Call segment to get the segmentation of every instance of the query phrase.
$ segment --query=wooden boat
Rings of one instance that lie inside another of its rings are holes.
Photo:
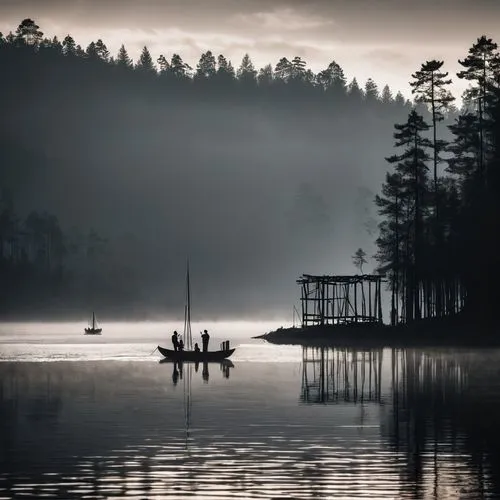
[[[182,361],[205,362],[213,362],[222,361],[230,357],[234,352],[236,348],[216,351],[209,351],[205,352],[201,351],[175,351],[172,349],[168,349],[158,346],[158,351],[166,358],[173,361]]]
[[[167,359],[174,361],[213,362],[221,361],[231,356],[234,352],[235,348],[229,349],[229,341],[222,342],[220,351],[192,351],[191,313],[190,296],[190,287],[189,264],[187,264],[186,281],[186,298],[185,309],[184,332],[185,343],[186,350],[176,351],[159,346],[157,346],[158,351]]]
[[[85,335],[100,335],[102,331],[102,328],[98,328],[97,322],[95,317],[95,313],[93,312],[92,316],[92,320],[89,327],[84,329],[85,331]]]

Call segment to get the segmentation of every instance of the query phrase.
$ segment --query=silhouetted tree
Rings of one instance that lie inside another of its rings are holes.
[[[422,64],[421,69],[411,76],[415,80],[411,82],[412,92],[417,95],[418,101],[429,105],[431,110],[431,115],[433,135],[433,170],[434,198],[436,223],[436,231],[438,230],[439,222],[438,176],[438,165],[442,160],[440,153],[446,148],[446,141],[437,138],[437,124],[444,119],[444,114],[448,109],[454,98],[446,87],[451,83],[451,79],[447,79],[448,73],[443,73],[441,69],[444,63],[443,61],[431,60]]]
[[[420,290],[422,270],[423,229],[424,215],[428,198],[428,169],[426,162],[430,159],[426,149],[432,147],[432,143],[422,135],[430,128],[419,115],[413,110],[409,115],[406,123],[401,125],[396,124],[394,137],[396,140],[395,147],[404,149],[403,154],[390,156],[387,160],[390,164],[395,165],[396,172],[400,175],[408,197],[407,204],[408,209],[412,214],[412,227],[407,236],[407,247],[412,252],[407,254],[405,285],[406,289],[406,315],[408,319],[420,319],[421,315],[420,296]]]
[[[300,56],[295,56],[291,62],[290,77],[297,80],[304,80],[306,73],[306,63]]]
[[[454,124],[448,126],[454,137],[453,142],[449,145],[447,149],[453,155],[447,159],[448,164],[447,171],[458,177],[460,188],[464,191],[467,191],[468,182],[475,174],[479,174],[479,164],[480,144],[479,123],[476,116],[470,113],[464,113],[455,119]],[[461,194],[467,198],[466,192]]]
[[[292,75],[293,67],[291,62],[285,57],[282,57],[278,62],[275,67],[274,72],[274,78],[279,81],[286,83]]]
[[[174,54],[171,59],[169,70],[170,74],[178,81],[186,81],[190,76],[190,72],[192,69],[188,64],[184,62],[178,54]]]
[[[478,154],[480,175],[484,177],[485,163],[487,160],[486,150],[488,149],[486,138],[486,133],[488,125],[490,111],[495,104],[494,99],[495,93],[491,91],[499,84],[500,64],[500,57],[497,50],[498,48],[497,44],[490,39],[483,35],[477,41],[469,50],[468,56],[463,60],[458,61],[465,69],[457,73],[458,78],[465,79],[473,84],[464,92],[463,99],[469,105],[477,109],[479,140],[479,150]]]
[[[63,50],[63,54],[75,56],[76,54],[76,44],[74,39],[69,35],[67,35],[64,39],[62,43]]]
[[[399,107],[402,107],[406,105],[407,100],[404,98],[403,94],[399,91],[398,90],[394,99],[394,104]]]
[[[235,72],[231,62],[228,61],[222,54],[218,56],[217,63],[217,68],[216,75],[218,83],[222,86],[222,89],[227,88],[230,84],[234,82],[235,78]]]
[[[166,59],[164,55],[160,55],[157,61],[160,76],[166,76],[169,74],[170,66],[169,62]]]
[[[252,86],[256,84],[257,72],[253,64],[249,55],[245,54],[237,71],[237,77],[241,84],[248,85]]]
[[[104,43],[101,39],[98,39],[96,43],[95,44],[95,48],[96,54],[98,58],[105,62],[109,62],[110,56],[110,55],[109,51]]]
[[[366,252],[361,248],[359,248],[352,257],[352,259],[353,263],[358,270],[362,273],[363,273],[363,265],[367,263],[366,256]]]
[[[268,87],[272,84],[274,80],[274,76],[273,71],[271,64],[269,64],[260,69],[258,73],[258,82],[261,87]]]
[[[382,186],[381,195],[376,195],[375,202],[381,215],[386,218],[379,225],[380,232],[376,242],[378,251],[375,257],[380,265],[378,270],[389,275],[389,282],[391,290],[391,324],[396,325],[399,320],[399,291],[403,278],[401,264],[401,256],[404,251],[401,247],[403,230],[409,226],[409,221],[404,217],[409,213],[405,208],[405,202],[408,198],[402,176],[398,173],[387,173],[385,182]]]
[[[498,85],[497,77],[500,69],[500,57],[498,53],[498,45],[489,38],[483,35],[473,45],[469,50],[467,57],[457,62],[465,69],[457,73],[458,78],[468,80],[473,85],[464,92],[464,99],[468,102],[479,99],[486,110],[489,104],[493,104],[493,94],[490,90]]]
[[[391,91],[388,85],[385,85],[383,88],[381,98],[381,102],[386,105],[393,103],[394,99]]]
[[[63,52],[63,47],[57,36],[54,36],[51,41],[50,40],[46,47],[48,49],[52,49],[55,53],[60,54],[64,53]]]
[[[133,68],[133,62],[131,58],[130,58],[126,49],[124,45],[122,44],[120,48],[116,59],[115,64],[119,67],[127,69],[129,68]]]
[[[78,44],[76,47],[75,51],[75,55],[80,58],[84,58],[85,56],[85,52],[82,47]]]
[[[356,100],[362,100],[363,98],[363,93],[359,86],[359,85],[356,78],[354,77],[348,86],[348,93],[350,97]]]
[[[38,46],[43,38],[43,33],[40,29],[38,25],[32,20],[27,18],[28,19],[24,19],[18,27],[15,35],[17,40],[27,45],[34,46]]]
[[[156,71],[150,52],[146,46],[144,46],[138,61],[136,65],[136,69],[140,71],[140,72],[153,74],[157,72]]]
[[[318,84],[331,94],[338,96],[342,96],[346,94],[347,88],[346,78],[342,69],[334,60],[329,64],[328,68],[322,71],[318,74],[316,79]]]
[[[365,89],[364,96],[367,102],[373,103],[378,101],[379,99],[379,93],[377,85],[370,77],[366,82],[365,85]]]
[[[200,59],[197,65],[195,76],[196,79],[201,81],[206,80],[213,78],[216,74],[216,60],[214,56],[210,50],[201,55]]]
[[[88,58],[96,60],[99,59],[98,53],[97,51],[95,42],[91,41],[93,42],[90,42],[85,51],[86,54]]]

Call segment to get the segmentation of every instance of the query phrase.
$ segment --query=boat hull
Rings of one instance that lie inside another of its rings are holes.
[[[85,335],[100,335],[102,331],[102,328],[96,329],[89,328],[85,328]]]
[[[221,361],[231,356],[234,352],[235,348],[227,350],[201,352],[189,351],[176,351],[158,346],[158,351],[167,359],[175,361],[196,361],[200,362]]]

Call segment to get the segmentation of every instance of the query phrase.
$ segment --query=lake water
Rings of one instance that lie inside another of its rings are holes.
[[[227,323],[192,325],[195,341],[203,327],[211,332],[213,349],[228,338],[237,349],[228,366],[159,363],[160,355],[153,351],[158,343],[169,346],[170,331],[181,326],[156,323],[126,324],[105,324],[102,337],[86,337],[81,334],[84,325],[62,324],[2,324],[0,333],[0,498],[217,498],[366,498],[451,499],[500,498],[500,350],[418,349],[303,349],[297,346],[275,346],[249,338],[281,325],[269,323]]]

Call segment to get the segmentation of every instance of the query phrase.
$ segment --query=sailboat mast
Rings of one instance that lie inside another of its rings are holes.
[[[95,313],[93,310],[92,323],[92,329],[95,329]]]
[[[187,261],[186,286],[186,298],[185,315],[184,336],[186,343],[186,347],[188,350],[192,350],[192,343],[191,320],[191,308],[190,285],[189,261]]]

